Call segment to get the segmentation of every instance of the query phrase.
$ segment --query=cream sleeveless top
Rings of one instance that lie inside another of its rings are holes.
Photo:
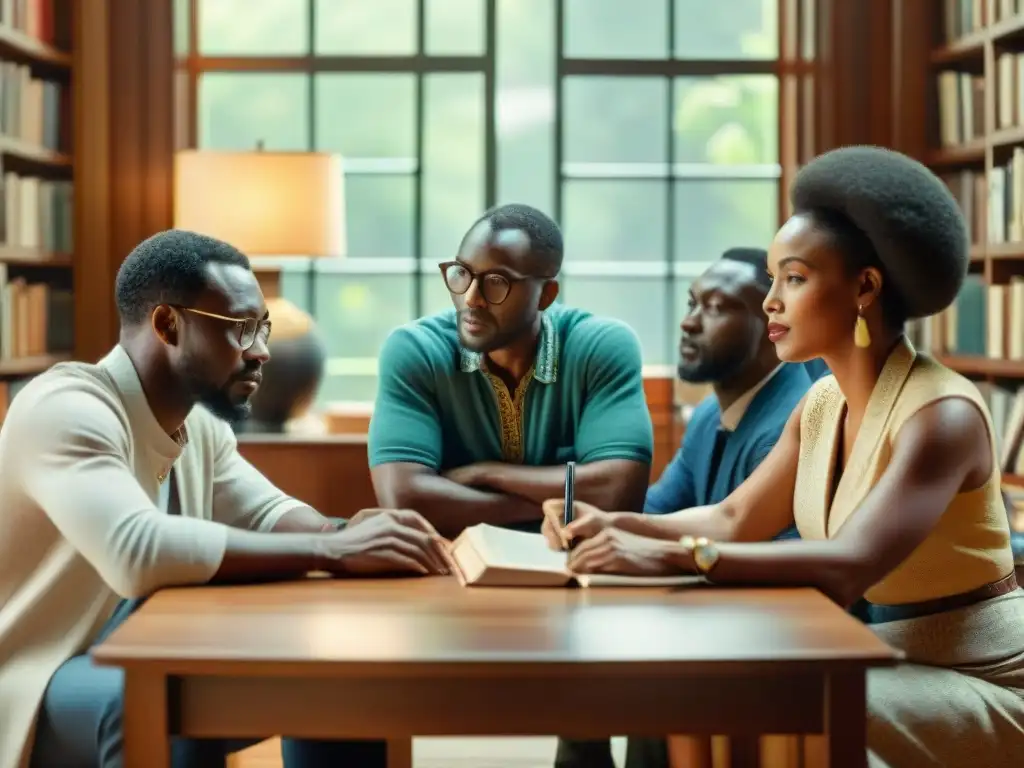
[[[801,442],[794,500],[795,521],[802,538],[819,541],[835,535],[881,478],[890,461],[893,444],[902,425],[920,409],[940,399],[959,396],[976,404],[988,425],[993,461],[992,474],[981,487],[955,496],[929,536],[902,563],[864,594],[869,601],[886,605],[906,604],[965,592],[1008,576],[1014,569],[1008,520],[1001,494],[1001,480],[990,415],[981,394],[973,383],[915,350],[904,337],[891,354],[875,386],[848,461],[837,487],[833,481],[846,402],[833,376],[820,379],[809,392],[801,418]]]

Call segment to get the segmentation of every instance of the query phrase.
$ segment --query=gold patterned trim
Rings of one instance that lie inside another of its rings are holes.
[[[882,438],[888,425],[890,416],[916,359],[916,352],[907,338],[902,337],[889,356],[873,389],[847,462],[837,483],[833,483],[841,446],[839,439],[846,401],[833,376],[823,379],[813,390],[802,415],[800,455],[794,501],[794,513],[803,537],[814,540],[831,538],[854,511],[875,480],[869,473],[869,468],[875,463],[875,455],[884,445]]]
[[[504,461],[511,463],[522,463],[525,455],[524,434],[525,397],[530,385],[534,379],[534,367],[531,366],[518,385],[514,396],[510,394],[506,385],[498,376],[485,370],[482,371],[489,380],[497,401],[499,414],[501,446]]]

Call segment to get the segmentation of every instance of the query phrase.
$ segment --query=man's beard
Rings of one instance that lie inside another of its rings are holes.
[[[248,398],[241,401],[233,400],[230,393],[231,388],[235,381],[234,376],[224,385],[218,386],[208,383],[198,375],[194,374],[186,366],[185,383],[193,402],[204,407],[218,418],[228,422],[242,421],[250,416],[252,408]]]
[[[736,356],[726,359],[708,359],[702,358],[691,363],[681,361],[677,368],[678,375],[680,379],[689,383],[715,383],[729,380],[743,368],[747,361],[744,356]]]
[[[251,414],[252,409],[251,402],[247,399],[240,402],[232,401],[226,389],[209,390],[198,398],[197,403],[203,406],[218,418],[228,422],[237,422],[248,418]]]

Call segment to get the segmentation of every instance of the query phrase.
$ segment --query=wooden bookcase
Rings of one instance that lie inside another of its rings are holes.
[[[977,381],[989,402],[1008,477],[1024,471],[1019,435],[1024,426],[1024,0],[934,0],[934,43],[929,56],[930,108],[930,149],[924,158],[927,165],[945,180],[961,204],[971,232],[971,265],[967,283],[953,308],[940,315],[916,323],[913,329],[918,345],[928,349],[946,365]]]
[[[0,0],[0,417],[21,383],[74,354],[73,270],[75,266],[73,220],[74,207],[71,115],[73,74],[71,0]]]

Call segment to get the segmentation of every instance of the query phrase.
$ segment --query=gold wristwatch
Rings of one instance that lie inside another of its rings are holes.
[[[694,537],[687,534],[678,541],[692,558],[698,572],[703,575],[707,576],[718,562],[720,555],[719,551],[715,543],[705,537]]]

